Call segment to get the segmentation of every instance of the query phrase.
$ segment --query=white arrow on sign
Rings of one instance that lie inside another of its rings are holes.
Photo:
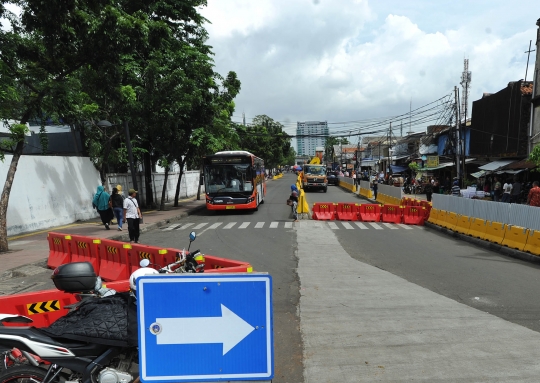
[[[221,305],[222,317],[176,318],[156,318],[156,323],[160,325],[160,331],[157,335],[157,344],[200,344],[223,343],[223,356],[239,343],[255,329],[245,321],[222,304]]]

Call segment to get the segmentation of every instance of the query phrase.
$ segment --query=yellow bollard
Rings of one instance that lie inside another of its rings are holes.
[[[304,190],[300,190],[299,203],[298,201],[297,212],[299,214],[309,214],[309,206],[305,197],[305,194]]]

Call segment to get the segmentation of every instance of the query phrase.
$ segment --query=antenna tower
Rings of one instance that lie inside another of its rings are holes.
[[[469,59],[464,59],[464,70],[462,73],[460,85],[462,86],[462,103],[461,107],[462,115],[465,125],[467,118],[467,111],[468,101],[470,90],[469,91],[471,80],[471,73],[469,70]]]

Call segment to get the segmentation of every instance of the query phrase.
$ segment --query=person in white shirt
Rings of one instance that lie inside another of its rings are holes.
[[[507,180],[505,184],[503,185],[503,189],[502,202],[507,202],[508,204],[511,200],[511,195],[513,186],[511,180]]]
[[[139,243],[140,227],[140,219],[142,215],[139,208],[138,203],[135,197],[137,193],[137,191],[133,189],[129,189],[128,193],[129,197],[125,198],[123,206],[123,213],[124,221],[128,223],[128,230],[131,244],[132,242]]]

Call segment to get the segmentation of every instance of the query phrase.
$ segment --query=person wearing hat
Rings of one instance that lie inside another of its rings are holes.
[[[138,192],[134,189],[129,189],[128,193],[129,197],[125,198],[123,206],[123,215],[124,219],[128,224],[128,230],[131,244],[132,242],[139,243],[140,228],[139,226],[142,215],[139,208],[138,203],[135,197]]]
[[[294,188],[296,189],[295,191],[291,185],[292,192],[291,190],[291,194],[289,198],[292,202],[292,206],[291,204],[294,221],[294,222],[298,222],[298,215],[297,211],[298,201],[298,193],[296,187]]]
[[[459,182],[458,180],[454,180],[453,185],[451,189],[451,192],[453,196],[460,196],[460,191]]]

